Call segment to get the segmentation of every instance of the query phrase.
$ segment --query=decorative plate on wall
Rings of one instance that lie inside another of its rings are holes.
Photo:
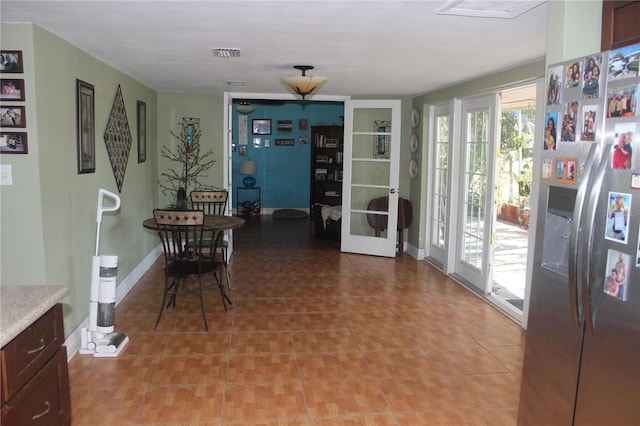
[[[419,147],[419,139],[417,135],[416,134],[412,134],[410,140],[410,149],[411,153],[415,153],[418,151]]]
[[[412,128],[416,128],[419,125],[420,121],[420,113],[418,109],[414,107],[411,112],[411,124]]]
[[[416,160],[414,159],[412,159],[409,164],[409,175],[411,178],[412,179],[416,178],[418,173],[418,165]]]

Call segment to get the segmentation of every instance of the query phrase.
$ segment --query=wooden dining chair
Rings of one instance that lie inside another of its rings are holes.
[[[202,210],[204,211],[206,215],[226,215],[226,206],[228,199],[228,191],[224,190],[201,190],[199,191],[193,191],[190,193],[190,197],[193,209]],[[228,265],[228,234],[225,230],[224,236],[218,249],[221,254],[223,260],[228,289],[231,290],[231,282],[230,271]],[[212,256],[215,256],[215,251]]]
[[[217,286],[220,291],[225,312],[228,304],[233,305],[226,293],[221,280],[220,271],[223,266],[223,262],[215,260],[215,256],[203,255],[203,250],[215,251],[222,238],[222,231],[217,231],[209,241],[205,243],[204,214],[203,210],[169,210],[155,209],[153,213],[163,248],[165,261],[165,286],[161,308],[154,329],[158,326],[165,308],[171,306],[175,308],[177,295],[186,293],[195,294],[199,298],[205,329],[209,330],[204,305],[203,290]],[[202,280],[205,275],[212,275],[217,283],[203,286]],[[197,286],[188,285],[192,278],[197,278]]]

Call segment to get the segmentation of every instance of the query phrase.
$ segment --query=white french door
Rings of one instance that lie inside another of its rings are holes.
[[[484,294],[489,294],[491,290],[492,235],[495,223],[494,192],[495,173],[494,168],[496,148],[496,137],[498,110],[498,95],[489,95],[462,101],[460,144],[460,159],[459,190],[457,228],[457,242],[455,268],[455,274]]]
[[[427,199],[432,200],[428,217],[430,225],[428,236],[429,247],[427,255],[429,259],[444,269],[446,264],[449,238],[449,207],[450,187],[449,182],[452,129],[452,113],[450,103],[446,103],[431,107],[430,120],[430,141],[430,164],[429,168],[430,176],[429,195]]]
[[[397,100],[347,100],[345,104],[345,120],[342,221],[341,250],[347,252],[392,257],[396,255],[397,220],[399,191],[399,167],[401,120],[401,102]],[[371,200],[388,197],[388,209],[374,210],[370,207]],[[386,229],[378,233],[371,224],[386,223]]]

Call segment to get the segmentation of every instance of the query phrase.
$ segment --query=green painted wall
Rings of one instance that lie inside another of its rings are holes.
[[[24,89],[27,102],[11,102],[25,106],[27,129],[22,129],[28,134],[28,155],[0,155],[0,164],[12,166],[13,186],[0,186],[0,284],[13,284],[28,283],[37,284],[46,282],[45,257],[45,247],[43,237],[43,216],[40,183],[39,159],[41,155],[38,142],[36,106],[34,58],[32,49],[33,41],[33,27],[26,25],[2,25],[0,29],[2,49],[23,50],[24,75],[12,74],[16,78],[23,78],[25,83]]]
[[[103,137],[117,87],[121,86],[133,142],[127,165],[121,197],[121,210],[116,214],[104,214],[100,242],[100,252],[119,255],[118,284],[157,246],[156,235],[142,228],[141,224],[157,204],[156,92],[37,26],[29,24],[2,24],[2,49],[23,51],[25,73],[14,78],[24,78],[26,101],[17,104],[25,104],[29,151],[27,155],[1,155],[0,163],[12,165],[14,185],[0,187],[1,265],[0,285],[66,285],[71,291],[64,301],[65,329],[67,336],[88,316],[91,262],[95,246],[97,198],[99,187],[118,194],[117,187]],[[77,174],[76,127],[76,78],[95,85],[96,172],[89,174]],[[137,135],[136,100],[147,102],[147,162],[137,163]]]
[[[204,186],[223,187],[223,177],[224,163],[223,152],[224,118],[223,94],[164,93],[159,93],[158,98],[158,134],[157,138],[158,152],[163,145],[174,150],[178,141],[170,132],[180,134],[182,117],[200,118],[201,135],[200,141],[202,154],[212,148],[215,162],[213,166],[200,181]],[[175,202],[175,198],[165,197],[158,186],[157,179],[154,183],[154,190],[158,193],[159,207],[166,207]],[[170,167],[179,170],[175,164],[159,155],[158,162],[159,170],[165,170]]]

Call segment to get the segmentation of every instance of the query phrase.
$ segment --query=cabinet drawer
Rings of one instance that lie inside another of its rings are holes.
[[[2,408],[2,426],[44,425],[65,425],[70,424],[70,398],[68,376],[68,367],[66,357],[66,348],[62,346],[57,353],[11,401]]]
[[[4,347],[0,353],[0,360],[2,364],[2,403],[9,401],[12,397],[56,352],[64,342],[64,328],[61,304],[57,304]]]

